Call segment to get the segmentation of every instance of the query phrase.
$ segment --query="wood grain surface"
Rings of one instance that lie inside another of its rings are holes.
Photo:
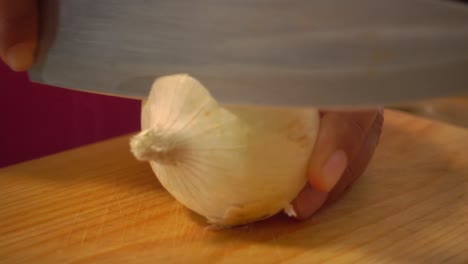
[[[244,227],[226,230],[217,230],[207,227],[203,219],[182,207],[160,185],[147,164],[135,161],[129,152],[127,136],[9,167],[0,170],[0,263],[468,263],[468,131],[461,128],[431,121],[392,111],[387,111],[383,138],[369,169],[339,201],[325,208],[309,220],[301,222],[279,215],[268,220]]]

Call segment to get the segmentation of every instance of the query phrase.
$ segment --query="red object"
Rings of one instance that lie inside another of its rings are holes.
[[[26,73],[15,73],[8,69],[6,65],[0,62],[0,167],[36,158],[109,138],[136,131],[140,128],[140,101],[87,93],[32,83],[29,80]]]

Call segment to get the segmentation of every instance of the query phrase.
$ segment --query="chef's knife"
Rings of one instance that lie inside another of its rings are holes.
[[[38,62],[30,72],[30,80],[56,86],[125,97],[146,98],[154,78],[175,73],[188,73],[201,81],[219,101],[230,104],[259,104],[292,106],[355,107],[392,104],[436,97],[464,94],[468,92],[468,8],[458,2],[430,0],[240,0],[100,0],[41,0],[41,36]]]

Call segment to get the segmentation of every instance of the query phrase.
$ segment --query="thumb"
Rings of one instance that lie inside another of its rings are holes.
[[[375,122],[378,117],[382,115],[382,111],[373,110],[369,111],[343,112],[328,112],[323,115],[319,135],[317,139],[317,144],[313,151],[309,165],[309,180],[312,186],[317,190],[323,192],[330,192],[341,178],[346,169],[352,164],[363,145],[369,135],[369,130]]]
[[[312,184],[307,184],[292,203],[293,212],[288,212],[299,219],[304,219],[309,217],[326,204],[334,201],[359,177],[363,174],[372,157],[380,138],[383,122],[383,110],[374,110],[376,111],[356,112],[327,112],[323,114],[318,139],[309,163],[309,182]]]
[[[23,71],[29,69],[34,62],[38,36],[38,4],[37,0],[0,0],[0,54],[3,61],[14,71]]]

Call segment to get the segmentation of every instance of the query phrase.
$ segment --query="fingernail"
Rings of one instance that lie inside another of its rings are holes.
[[[9,48],[6,55],[6,62],[12,70],[17,71],[24,71],[28,69],[33,63],[34,59],[34,47],[32,43],[22,42],[24,43],[19,43]]]
[[[327,192],[331,191],[336,184],[340,179],[347,166],[348,160],[347,162],[347,157],[346,153],[342,150],[338,150],[331,155],[322,168],[321,175],[323,177],[324,187]]]

